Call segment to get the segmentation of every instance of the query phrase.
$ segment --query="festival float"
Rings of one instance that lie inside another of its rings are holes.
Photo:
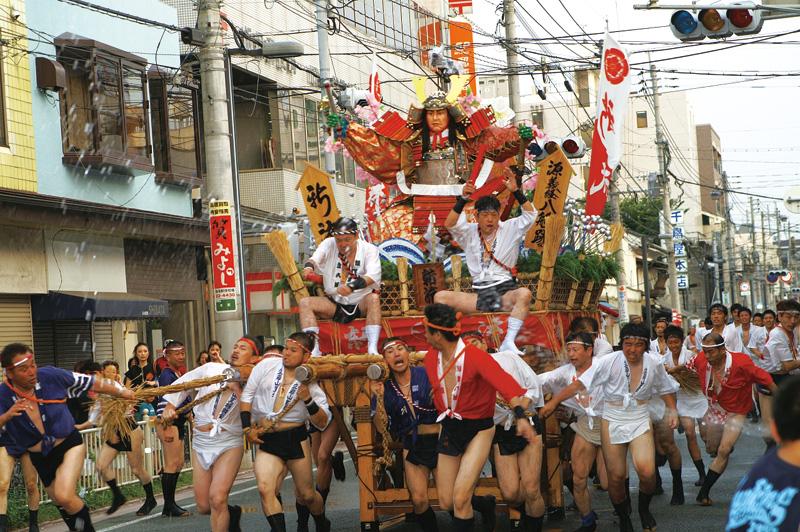
[[[355,116],[330,113],[328,122],[335,141],[327,149],[345,149],[369,179],[363,238],[380,247],[383,280],[380,290],[383,337],[400,336],[416,351],[413,359],[419,364],[426,350],[422,312],[438,290],[472,292],[472,282],[460,249],[442,225],[466,181],[477,188],[464,212],[467,217],[474,216],[470,206],[481,196],[496,194],[502,205],[502,219],[517,215],[514,199],[502,185],[507,177],[516,178],[537,211],[536,220],[525,237],[524,248],[514,269],[518,285],[526,287],[533,293],[530,312],[515,342],[537,374],[560,365],[559,356],[568,325],[577,316],[596,315],[605,280],[615,277],[618,267],[614,257],[623,235],[621,226],[608,227],[599,216],[586,216],[578,200],[566,198],[573,170],[562,150],[534,126],[502,126],[491,107],[482,105],[473,97],[458,97],[467,81],[453,75],[449,92],[424,95],[424,81],[414,80],[419,102],[404,116],[392,109],[381,113],[378,102],[371,101],[368,109],[357,109]],[[303,373],[318,381],[329,396],[330,403],[351,409],[358,436],[357,444],[351,441],[340,414],[334,414],[360,477],[360,518],[362,530],[378,530],[412,509],[401,475],[389,473],[403,458],[377,411],[377,424],[370,409],[369,378],[387,378],[382,356],[367,355],[363,318],[344,324],[320,321],[320,348],[329,355],[310,360]],[[309,165],[297,186],[305,204],[311,231],[318,245],[339,217],[328,174]],[[559,422],[553,417],[547,419],[542,490],[551,515],[563,514],[559,450],[561,442]],[[319,285],[303,282],[283,232],[271,232],[266,239],[282,270],[283,280],[275,288],[290,291],[295,303],[319,289]],[[508,312],[467,314],[462,321],[462,330],[479,330],[495,348],[504,336]],[[516,512],[503,504],[495,478],[481,478],[476,493],[493,495],[513,520]],[[443,119],[432,129],[424,114],[434,111]],[[430,499],[436,504],[435,486],[430,486]]]

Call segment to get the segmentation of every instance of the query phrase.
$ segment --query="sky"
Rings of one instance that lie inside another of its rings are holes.
[[[710,123],[721,137],[723,168],[729,176],[732,189],[779,199],[753,198],[758,208],[773,213],[776,207],[787,217],[795,235],[800,237],[800,214],[788,213],[782,201],[792,187],[800,187],[800,110],[797,105],[800,70],[796,67],[800,43],[800,18],[765,20],[761,32],[756,35],[682,43],[674,37],[669,27],[672,9],[635,10],[630,0],[522,0],[522,5],[533,20],[522,13],[522,17],[538,38],[555,36],[576,35],[577,39],[550,39],[544,51],[538,43],[526,44],[533,57],[539,52],[574,60],[563,63],[566,71],[576,64],[575,59],[588,57],[594,47],[585,45],[589,38],[601,40],[603,35],[591,35],[607,28],[611,31],[648,28],[614,35],[629,50],[632,65],[648,62],[648,50],[659,71],[659,81],[663,91],[687,89],[696,124]],[[478,28],[476,32],[496,33],[496,7],[500,0],[474,0],[474,12],[467,16]],[[750,195],[732,194],[734,220],[738,223],[748,221]],[[478,70],[491,64],[488,56],[504,58],[504,51],[498,46],[479,46]],[[518,38],[530,37],[523,25],[518,20]],[[754,74],[784,74],[779,77],[752,79]],[[531,83],[523,77],[522,92],[531,91]],[[696,161],[696,153],[682,153],[685,158]],[[476,41],[488,42],[490,38],[476,35]],[[563,78],[553,76],[553,85],[562,83]],[[665,6],[678,3],[662,1],[658,4]]]

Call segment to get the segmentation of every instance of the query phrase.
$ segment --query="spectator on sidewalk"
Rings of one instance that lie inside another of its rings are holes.
[[[774,530],[779,532],[800,531],[800,376],[795,376],[783,381],[773,402],[773,417],[771,423],[772,436],[779,444],[763,456],[740,482],[731,504],[726,528],[727,532],[742,532],[750,530]]]

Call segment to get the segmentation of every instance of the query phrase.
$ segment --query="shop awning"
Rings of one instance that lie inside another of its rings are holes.
[[[46,295],[35,295],[31,297],[33,321],[78,320],[93,321],[99,319],[131,319],[164,318],[169,317],[169,303],[164,300],[124,293],[96,292],[51,291]]]

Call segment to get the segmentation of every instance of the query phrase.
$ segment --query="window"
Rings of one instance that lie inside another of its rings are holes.
[[[0,46],[0,146],[8,146],[8,140],[6,118],[5,91],[5,87],[4,85],[5,81],[3,64],[3,60],[5,56],[4,51]]]
[[[543,108],[539,107],[531,109],[531,122],[537,126],[540,130],[544,130],[544,113]]]
[[[197,111],[198,103],[196,82],[180,79],[172,72],[168,73],[152,70],[149,75],[150,112],[152,121],[155,166],[157,178],[165,182],[200,184],[200,142]]]
[[[153,166],[150,157],[151,148],[148,130],[145,67],[147,63],[145,59],[96,41],[64,33],[55,39],[58,61],[64,66],[67,77],[66,88],[61,96],[63,160],[65,164],[89,164],[112,169],[117,173],[131,174],[134,169],[152,172]]]
[[[647,128],[648,124],[647,111],[636,111],[636,118],[637,128]]]

